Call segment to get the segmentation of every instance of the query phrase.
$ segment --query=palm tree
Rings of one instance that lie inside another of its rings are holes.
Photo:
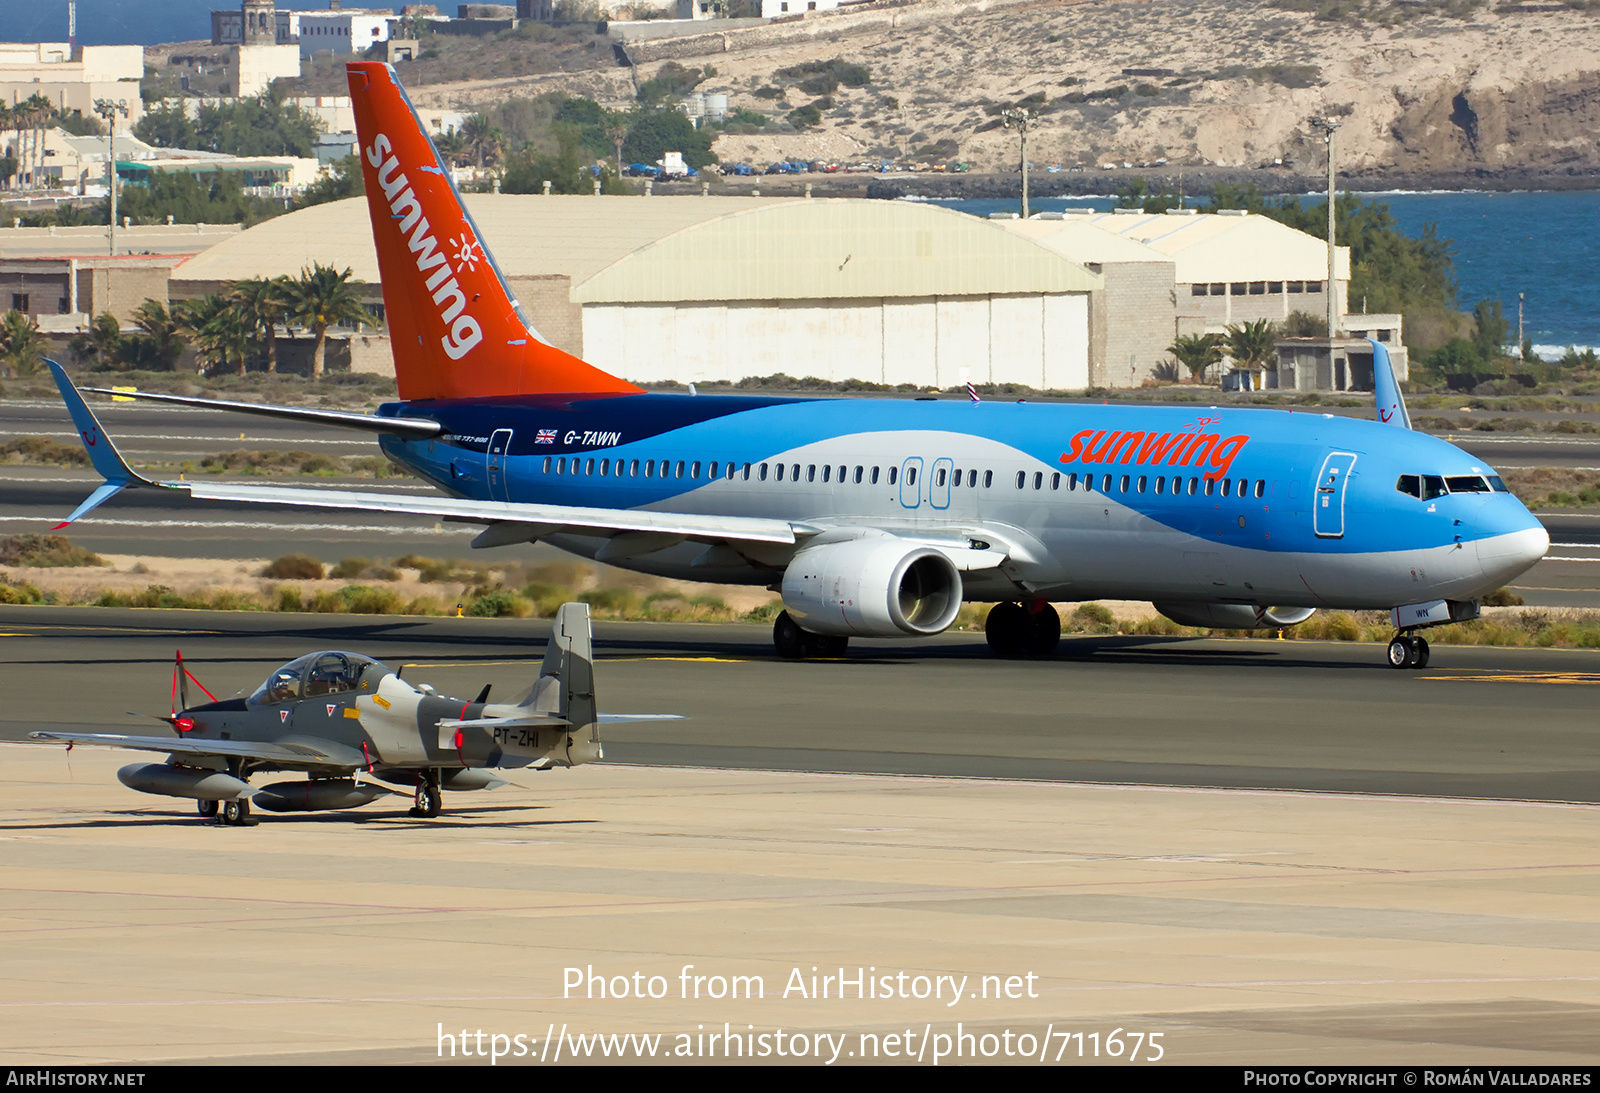
[[[186,302],[174,311],[178,330],[195,344],[204,372],[215,373],[233,367],[243,376],[248,353],[250,333],[246,323],[240,316],[232,301],[220,294],[209,294],[199,299]]]
[[[175,305],[170,312],[166,306],[153,299],[146,299],[133,313],[133,322],[144,334],[128,339],[123,348],[124,358],[135,368],[166,371],[174,368],[185,347],[180,320],[182,312],[182,305]]]
[[[234,302],[253,338],[259,336],[265,340],[268,373],[275,373],[277,369],[276,325],[287,320],[292,302],[290,291],[291,284],[285,276],[269,279],[257,277],[235,281],[226,295]]]
[[[1227,327],[1227,349],[1235,368],[1252,373],[1252,387],[1255,383],[1254,376],[1264,370],[1273,357],[1277,334],[1275,326],[1264,318],[1253,322],[1234,324]]]
[[[113,367],[118,360],[123,341],[120,322],[111,313],[105,312],[93,319],[88,330],[73,337],[67,345],[76,362],[81,363],[93,359],[97,370]]]
[[[1202,379],[1206,370],[1221,361],[1223,340],[1221,334],[1181,335],[1167,348],[1175,360],[1189,370],[1193,379],[1197,382]]]
[[[504,136],[498,128],[493,126],[485,115],[477,114],[467,118],[459,129],[460,134],[471,153],[476,167],[481,170],[485,165],[486,159],[490,164],[497,158],[504,142]]]
[[[323,375],[327,330],[334,325],[375,324],[376,320],[362,305],[355,288],[348,282],[352,272],[348,266],[341,273],[318,263],[308,270],[303,268],[299,281],[289,283],[291,302],[289,316],[291,320],[312,330],[315,337],[312,358],[312,379],[319,379]]]
[[[0,317],[0,362],[4,363],[7,376],[32,376],[44,361],[44,343],[36,320],[16,310],[10,310]]]
[[[436,135],[432,138],[435,148],[451,167],[459,166],[461,161],[468,158],[469,152],[466,141],[459,129],[453,129]]]

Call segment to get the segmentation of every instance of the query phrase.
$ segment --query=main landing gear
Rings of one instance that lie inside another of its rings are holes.
[[[1421,669],[1428,666],[1430,654],[1429,643],[1419,635],[1403,631],[1393,639],[1387,649],[1387,661],[1390,667],[1398,669]]]
[[[785,610],[779,614],[774,624],[773,639],[775,650],[781,658],[795,660],[815,657],[841,657],[846,654],[849,637],[816,634],[802,629]]]
[[[250,803],[248,798],[240,798],[223,802],[221,808],[221,823],[226,826],[251,826],[255,823],[250,816]],[[211,802],[214,808],[216,803]]]
[[[436,768],[429,768],[419,773],[414,798],[414,804],[409,813],[412,817],[433,818],[439,816],[442,810],[442,796],[440,786],[440,771]]]
[[[994,655],[1006,658],[1029,656],[1048,656],[1054,653],[1060,640],[1061,624],[1059,615],[1049,602],[1039,601],[1030,608],[1014,602],[1001,602],[991,609],[985,625],[985,636]]]

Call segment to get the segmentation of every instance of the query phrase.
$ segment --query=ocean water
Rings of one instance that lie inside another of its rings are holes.
[[[1441,238],[1452,240],[1460,308],[1468,311],[1480,299],[1499,299],[1515,336],[1518,293],[1524,294],[1524,329],[1542,356],[1560,355],[1568,345],[1600,347],[1600,191],[1567,192],[1433,192],[1360,194],[1363,200],[1385,202],[1402,230],[1416,236],[1431,222]],[[1033,210],[1090,209],[1106,211],[1116,203],[1113,197],[1032,199]],[[980,216],[996,210],[1018,208],[1016,200],[976,199],[936,203]],[[1301,200],[1319,202],[1321,195],[1308,195]]]

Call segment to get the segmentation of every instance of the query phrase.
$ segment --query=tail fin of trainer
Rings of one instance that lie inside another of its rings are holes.
[[[638,393],[640,389],[546,343],[515,300],[390,65],[376,62],[357,62],[346,65],[359,139],[359,147],[400,394],[403,399],[465,398],[535,393]]]

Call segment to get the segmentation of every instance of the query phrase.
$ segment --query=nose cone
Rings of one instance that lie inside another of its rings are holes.
[[[1549,547],[1549,535],[1543,525],[1517,502],[1513,502],[1520,511],[1521,519],[1503,521],[1500,527],[1476,542],[1480,568],[1491,589],[1502,585],[1523,573],[1545,557]]]

